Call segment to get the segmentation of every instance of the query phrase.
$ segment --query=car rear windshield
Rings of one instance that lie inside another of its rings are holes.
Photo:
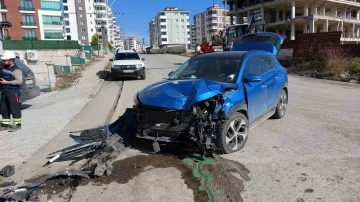
[[[169,80],[188,79],[201,79],[219,82],[230,83],[235,83],[240,69],[241,59],[239,58],[226,58],[228,57],[220,58],[213,58],[205,57],[207,58],[196,59],[194,58],[189,60],[184,63],[170,76]]]
[[[140,60],[140,58],[138,54],[136,53],[116,53],[115,58],[115,60]]]

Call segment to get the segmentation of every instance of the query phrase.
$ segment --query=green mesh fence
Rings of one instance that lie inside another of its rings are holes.
[[[76,57],[70,56],[71,60],[71,64],[74,65],[81,65],[85,64],[85,59],[78,57]]]
[[[56,40],[7,40],[3,41],[3,48],[6,50],[29,50],[34,49],[38,50],[45,49],[79,49],[78,41],[74,41]]]

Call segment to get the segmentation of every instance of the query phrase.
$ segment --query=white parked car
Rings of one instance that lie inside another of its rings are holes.
[[[110,59],[112,62],[111,70],[111,74],[112,78],[127,77],[134,77],[138,78],[139,77],[143,80],[145,80],[146,76],[146,74],[145,65],[143,61],[145,60],[144,58],[140,58],[140,55],[136,52],[132,50],[119,50],[114,54],[114,58]]]

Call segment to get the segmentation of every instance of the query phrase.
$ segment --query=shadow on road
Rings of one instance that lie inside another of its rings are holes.
[[[27,104],[21,104],[20,108],[21,106],[21,110],[24,110],[31,107],[33,105]]]
[[[182,63],[174,63],[174,65],[180,65],[184,63]]]
[[[102,71],[98,71],[96,74],[99,78],[104,80],[107,81],[125,81],[136,80],[136,78],[132,77],[126,78],[128,77],[117,78],[113,78],[111,75],[110,71],[106,70],[101,70]]]

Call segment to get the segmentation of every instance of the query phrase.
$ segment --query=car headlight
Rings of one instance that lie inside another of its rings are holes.
[[[137,63],[136,68],[141,68],[142,66],[142,64],[138,64]]]
[[[139,101],[137,97],[138,93],[135,93],[133,99],[134,106],[135,106],[139,104]]]

